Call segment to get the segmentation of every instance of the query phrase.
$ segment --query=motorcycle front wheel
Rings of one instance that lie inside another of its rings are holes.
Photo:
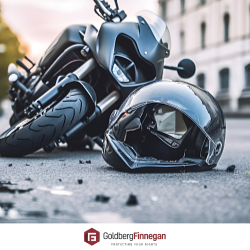
[[[31,119],[23,119],[9,129],[0,136],[0,153],[2,156],[13,157],[21,157],[34,152],[50,144],[50,143],[58,140],[60,136],[64,134],[80,121],[86,113],[88,109],[88,99],[83,91],[79,89],[71,89],[67,95],[58,102],[45,109],[38,115]]]

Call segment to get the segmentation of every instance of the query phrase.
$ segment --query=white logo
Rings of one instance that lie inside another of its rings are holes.
[[[96,233],[88,233],[88,241],[96,241]]]

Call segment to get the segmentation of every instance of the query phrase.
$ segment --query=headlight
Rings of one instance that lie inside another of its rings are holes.
[[[115,76],[119,81],[120,82],[129,82],[129,80],[123,72],[118,66],[117,64],[114,64],[113,69],[113,73]]]

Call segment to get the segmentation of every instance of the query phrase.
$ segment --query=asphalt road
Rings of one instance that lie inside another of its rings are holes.
[[[177,223],[250,223],[250,120],[228,119],[227,127],[226,147],[222,158],[218,166],[213,171],[198,173],[181,173],[131,174],[116,171],[107,165],[102,158],[100,150],[90,151],[68,152],[66,148],[59,148],[50,154],[41,151],[20,159],[0,158],[0,180],[3,184],[0,188],[0,223],[9,222],[71,222],[75,223],[94,222]],[[127,206],[126,203],[130,194],[136,195],[137,203],[132,206]],[[0,120],[0,126],[1,132],[7,127],[7,113]],[[227,167],[234,164],[236,168],[233,173],[226,171]],[[107,197],[99,197],[103,194]]]

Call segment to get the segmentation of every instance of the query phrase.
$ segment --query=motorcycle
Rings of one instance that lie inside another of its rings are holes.
[[[19,58],[16,62],[25,72],[20,72],[14,64],[10,64],[8,70],[10,88],[8,92],[9,98],[12,102],[13,115],[10,120],[11,127],[0,136],[0,155],[10,157],[20,157],[34,152],[42,148],[47,152],[51,152],[60,143],[66,143],[70,145],[81,141],[86,135],[93,139],[98,145],[102,147],[102,137],[108,126],[109,118],[113,110],[117,109],[134,89],[157,81],[162,79],[164,69],[176,70],[181,77],[188,78],[195,74],[195,65],[191,60],[187,59],[182,60],[177,67],[164,66],[164,61],[170,54],[171,44],[170,33],[164,21],[156,15],[148,11],[143,11],[138,14],[138,23],[122,22],[126,17],[126,13],[119,10],[118,1],[115,0],[116,9],[112,9],[106,1],[95,0],[94,12],[104,20],[99,32],[93,25],[74,25],[67,28],[59,35],[49,47],[37,65],[25,56],[26,60],[32,65],[29,69]],[[35,71],[31,71],[36,66]]]

